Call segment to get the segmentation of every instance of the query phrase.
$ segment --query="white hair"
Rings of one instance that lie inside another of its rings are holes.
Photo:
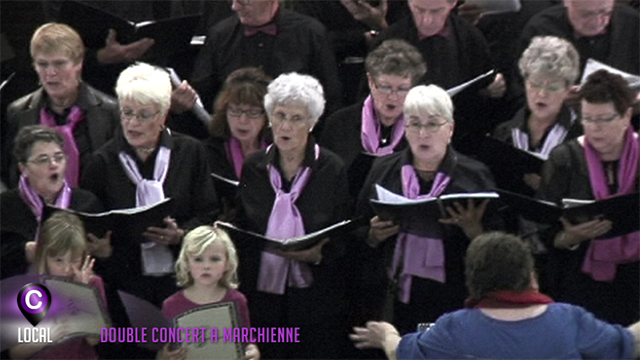
[[[325,103],[324,93],[322,86],[318,80],[312,76],[291,72],[293,73],[282,74],[269,84],[264,100],[264,107],[270,119],[276,106],[281,105],[300,105],[306,107],[309,115],[309,120],[312,125],[316,123],[324,111]]]
[[[115,90],[119,101],[128,100],[137,102],[143,105],[159,105],[162,113],[166,112],[170,108],[172,87],[168,73],[162,69],[145,63],[137,63],[130,66],[120,73]]]
[[[414,87],[410,90],[405,99],[403,111],[405,116],[418,115],[440,116],[449,121],[454,121],[453,116],[454,107],[451,98],[445,90],[435,85],[422,85]]]

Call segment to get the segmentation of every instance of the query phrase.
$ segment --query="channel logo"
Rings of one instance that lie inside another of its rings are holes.
[[[22,287],[18,294],[17,303],[20,310],[26,319],[35,327],[47,314],[51,305],[52,299],[50,291],[44,285],[37,283],[28,283]]]

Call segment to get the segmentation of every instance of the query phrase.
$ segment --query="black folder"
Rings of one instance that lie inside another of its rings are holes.
[[[109,230],[113,230],[113,235],[127,239],[145,241],[142,234],[150,226],[160,227],[164,228],[165,226],[163,219],[173,213],[173,202],[171,198],[167,198],[155,204],[135,208],[115,210],[101,213],[90,213],[74,211],[69,209],[62,209],[50,206],[46,206],[43,212],[43,221],[56,211],[65,211],[77,215],[83,222],[86,232],[101,237]]]
[[[640,231],[640,193],[635,193],[615,196],[601,200],[587,200],[563,199],[563,206],[503,190],[497,190],[500,196],[500,201],[504,203],[514,212],[529,220],[545,224],[557,223],[563,217],[573,224],[577,224],[596,219],[606,219],[612,221],[612,227],[611,231],[599,237],[599,239],[606,239]]]
[[[440,219],[450,217],[446,211],[446,207],[453,207],[453,203],[457,202],[466,208],[468,200],[473,200],[476,205],[487,199],[496,199],[500,196],[494,192],[482,192],[478,193],[466,193],[446,194],[435,198],[416,200],[402,200],[394,201],[374,199],[369,200],[376,214],[381,220],[386,221],[392,220],[401,226],[401,231],[421,236],[435,236],[439,228],[438,221]]]
[[[373,163],[377,156],[366,152],[360,152],[356,157],[351,163],[347,171],[347,175],[349,182],[349,191],[351,195],[356,199],[366,180],[366,178],[369,173]]]
[[[148,61],[165,57],[189,49],[191,39],[200,20],[200,15],[195,15],[157,20],[152,20],[135,23],[108,12],[78,1],[67,0],[62,3],[60,11],[60,21],[73,27],[82,37],[87,47],[98,49],[104,47],[109,29],[117,30],[117,40],[123,44],[128,44],[146,37],[154,39],[155,43],[144,56],[143,60]]]
[[[345,234],[361,226],[365,225],[368,221],[362,218],[351,220],[345,220],[332,225],[320,230],[298,237],[282,240],[270,238],[260,234],[239,228],[229,223],[217,221],[215,225],[228,232],[231,238],[235,241],[262,243],[265,251],[271,251],[275,250],[286,251],[297,251],[309,249],[318,244],[321,240]]]
[[[221,175],[214,173],[210,173],[214,180],[214,186],[218,195],[218,196],[222,196],[234,198],[238,188],[239,182],[240,181],[227,178]]]
[[[479,153],[477,155],[478,160],[486,164],[492,172],[498,188],[526,195],[533,195],[534,191],[523,181],[524,175],[531,173],[540,174],[545,160],[543,157],[521,149],[492,137],[486,136],[483,140]]]

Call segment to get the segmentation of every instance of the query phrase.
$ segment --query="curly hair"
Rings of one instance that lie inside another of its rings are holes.
[[[578,52],[571,43],[563,39],[553,36],[536,36],[532,40],[529,46],[523,53],[518,63],[519,69],[522,76],[526,79],[533,74],[546,75],[559,78],[564,80],[568,86],[573,85],[578,78],[580,70],[580,57]]]
[[[228,265],[229,267],[220,281],[222,286],[229,288],[236,288],[238,285],[237,275],[238,259],[235,247],[232,241],[226,232],[220,228],[209,226],[200,226],[188,232],[184,238],[181,250],[175,266],[177,281],[177,286],[186,287],[192,285],[194,280],[188,269],[188,260],[189,256],[198,255],[202,254],[209,246],[216,242],[222,242],[226,252]]]
[[[415,47],[403,40],[395,39],[391,39],[385,41],[368,55],[365,61],[366,72],[375,78],[381,75],[393,75],[403,77],[410,77],[412,85],[417,84],[422,78],[427,71],[427,66],[420,51]]]

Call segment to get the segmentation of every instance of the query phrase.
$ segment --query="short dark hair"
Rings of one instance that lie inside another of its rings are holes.
[[[579,99],[584,100],[590,103],[599,104],[612,102],[619,115],[623,115],[633,104],[635,100],[635,92],[629,86],[627,82],[622,76],[611,73],[605,70],[598,70],[587,77],[587,81],[582,86],[579,92]]]
[[[264,110],[264,97],[267,92],[267,87],[272,80],[272,78],[265,74],[260,68],[243,68],[233,71],[226,79],[222,90],[217,97],[214,104],[213,115],[209,130],[212,136],[229,139],[231,135],[227,120],[226,110],[230,103],[243,104],[259,107]]]
[[[534,270],[534,261],[529,248],[521,239],[516,236],[500,232],[489,232],[476,237],[471,243],[467,250],[465,268],[467,288],[472,299],[482,299],[489,293],[502,290],[523,291],[529,289],[531,285],[531,276]]]
[[[33,145],[37,142],[56,143],[63,150],[64,144],[62,136],[57,131],[52,128],[40,125],[29,125],[31,126],[26,126],[20,129],[14,140],[14,145],[13,152],[15,157],[19,163],[26,163],[31,154]]]
[[[366,71],[374,77],[382,75],[393,75],[410,78],[413,86],[417,85],[427,71],[427,67],[423,57],[418,49],[404,40],[396,39],[391,39],[385,41],[368,55],[365,61],[365,65]]]

